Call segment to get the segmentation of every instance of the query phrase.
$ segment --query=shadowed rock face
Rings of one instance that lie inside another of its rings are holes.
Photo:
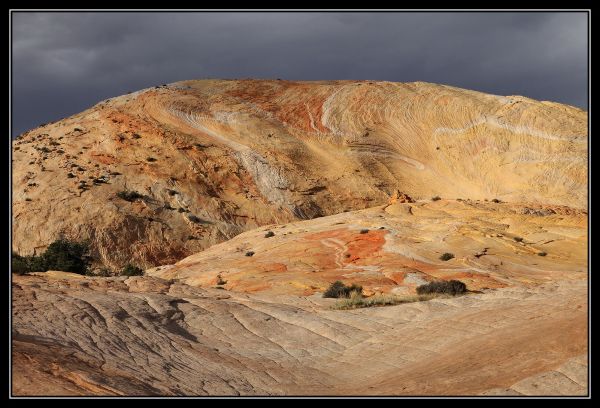
[[[285,223],[384,204],[397,189],[417,200],[438,195],[445,198],[498,199],[505,201],[567,206],[585,210],[587,178],[587,113],[574,107],[515,96],[499,97],[435,84],[352,81],[301,82],[242,80],[207,80],[180,82],[109,99],[77,115],[26,132],[13,142],[13,249],[23,254],[40,251],[61,234],[71,239],[90,239],[98,260],[115,269],[130,261],[148,267],[171,263],[258,226]],[[129,202],[115,196],[123,190],[137,191],[144,198]]]
[[[60,273],[14,277],[12,286],[13,306],[12,390],[14,395],[434,395],[520,394],[585,395],[587,387],[586,349],[587,331],[586,282],[581,280],[553,281],[539,285],[504,288],[461,297],[386,307],[343,311],[327,309],[335,299],[290,296],[268,297],[211,289],[194,288],[182,283],[147,277],[117,278],[70,277]]]

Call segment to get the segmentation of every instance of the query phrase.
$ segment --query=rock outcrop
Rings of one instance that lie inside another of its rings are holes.
[[[388,204],[403,203],[413,203],[416,201],[406,194],[401,192],[397,189],[396,191],[390,198],[388,202]]]
[[[12,142],[13,249],[22,254],[38,253],[59,236],[91,242],[98,261],[116,270],[129,261],[147,267],[171,263],[258,226],[302,220],[385,204],[397,188],[416,200],[439,195],[445,198],[496,199],[585,209],[587,204],[587,113],[574,107],[515,96],[501,97],[436,84],[353,81],[298,82],[257,80],[204,80],[183,82],[147,89],[104,101],[80,114],[28,131]],[[140,197],[127,201],[116,194],[134,190]]]
[[[128,262],[145,267],[145,277],[92,277],[53,271],[12,277],[12,395],[585,395],[587,391],[588,314],[587,113],[574,107],[516,97],[502,97],[434,84],[355,81],[300,82],[255,80],[205,80],[180,82],[109,99],[80,114],[31,130],[13,141],[13,249],[21,254],[38,253],[58,237],[90,241],[96,261],[116,270]],[[415,289],[426,282],[457,279],[466,284],[467,294],[383,307],[338,310],[335,300],[321,297],[333,281],[362,285],[366,294],[415,300]]]
[[[386,307],[341,311],[328,309],[334,298],[280,296],[276,299],[213,289],[194,288],[182,283],[148,277],[75,279],[58,275],[13,277],[13,300],[12,395],[420,395],[539,394],[538,389],[554,395],[584,395],[587,391],[587,362],[585,357],[587,340],[586,283],[582,281],[554,281],[535,286],[506,288],[455,298]]]
[[[331,282],[339,280],[360,285],[370,293],[413,294],[416,287],[429,281],[457,279],[467,284],[468,289],[477,290],[544,283],[549,280],[562,279],[586,280],[587,276],[587,216],[585,212],[569,215],[536,215],[524,210],[530,208],[522,205],[469,200],[463,201],[441,199],[416,203],[399,203],[305,221],[261,228],[244,233],[228,241],[186,258],[172,265],[165,265],[148,270],[147,274],[168,279],[178,279],[192,286],[211,287],[216,285],[217,277],[227,282],[223,287],[231,290],[255,293],[309,295],[325,291]],[[440,259],[443,253],[450,253],[455,257],[447,261]],[[254,252],[252,257],[244,256],[249,251]]]

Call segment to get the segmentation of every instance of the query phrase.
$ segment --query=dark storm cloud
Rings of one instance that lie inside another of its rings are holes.
[[[45,122],[76,113],[106,98],[142,88],[185,79],[209,78],[279,78],[297,80],[338,79],[360,79],[434,82],[503,95],[522,95],[542,100],[550,100],[587,108],[587,15],[583,13],[37,13],[14,12],[12,16],[13,136]]]

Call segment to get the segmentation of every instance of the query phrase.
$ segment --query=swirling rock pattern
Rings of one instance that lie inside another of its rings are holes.
[[[186,81],[143,90],[104,101],[80,114],[28,131],[13,142],[13,249],[24,254],[41,250],[60,235],[75,239],[90,239],[98,260],[115,269],[130,261],[148,267],[171,263],[258,226],[307,219],[384,204],[397,189],[417,200],[437,195],[450,198],[493,199],[587,208],[587,112],[573,107],[519,97],[500,97],[436,84],[353,81],[300,82],[257,80],[201,80]],[[116,198],[117,191],[135,190],[146,197],[133,203]],[[203,222],[190,222],[190,214]]]
[[[148,277],[120,278],[75,278],[54,273],[13,278],[13,304],[12,391],[14,395],[427,395],[527,394],[584,395],[587,391],[587,346],[586,285],[584,281],[555,281],[536,286],[505,288],[457,298],[351,311],[328,310],[333,299],[291,296],[265,297],[213,289],[194,288],[182,283]]]

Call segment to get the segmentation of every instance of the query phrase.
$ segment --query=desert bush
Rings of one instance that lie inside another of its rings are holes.
[[[495,198],[495,199],[490,200],[495,203],[501,203],[501,200]]]
[[[249,251],[245,253],[245,256],[250,257],[254,255],[256,253],[252,251]]]
[[[361,229],[360,232],[360,234],[365,234],[369,232],[369,229]]]
[[[275,234],[274,232],[270,231],[269,231],[265,234],[265,238],[269,238],[274,236]]]
[[[545,252],[540,252],[536,255],[540,256],[544,256],[543,257],[547,255],[547,253]]]
[[[188,220],[189,220],[194,223],[200,223],[203,221],[200,218],[194,215],[190,214],[187,215]]]
[[[23,258],[28,266],[29,271],[32,272],[44,272],[48,270],[48,269],[42,257],[43,256],[38,256],[33,255],[29,256],[24,256]]]
[[[452,280],[448,281],[436,281],[426,284],[418,286],[416,290],[419,295],[425,294],[440,293],[453,295],[461,294],[466,292],[466,286],[463,282],[456,280]]]
[[[152,157],[148,157],[145,159],[149,162],[154,162],[158,159],[156,159]]]
[[[135,191],[129,191],[125,190],[117,193],[117,196],[122,199],[126,201],[132,202],[138,199],[140,199],[144,197],[144,196]]]
[[[28,263],[26,257],[21,256],[18,254],[12,251],[11,264],[11,269],[13,273],[20,275],[24,274],[31,271]]]
[[[14,273],[23,274],[29,272],[44,272],[50,270],[56,270],[81,274],[87,274],[90,262],[89,251],[89,245],[85,242],[80,243],[63,239],[59,239],[50,244],[44,253],[40,255],[21,256],[13,252],[12,257],[12,268]]]
[[[47,270],[56,270],[81,274],[86,274],[90,263],[89,250],[89,244],[86,242],[76,242],[63,239],[58,239],[49,245],[45,252],[41,256],[43,264]]]
[[[523,242],[523,238],[521,237],[514,237],[513,239],[517,242]]]
[[[142,276],[145,272],[140,268],[136,266],[130,265],[132,264],[128,264],[121,270],[120,275],[123,276]]]
[[[341,281],[334,281],[324,293],[323,296],[325,298],[349,298],[351,293],[355,292],[362,295],[362,286],[354,284],[347,286]]]
[[[439,258],[440,260],[447,261],[454,258],[454,254],[450,253],[443,253]]]
[[[107,268],[101,268],[97,270],[96,270],[93,276],[102,277],[111,277],[112,275],[111,271]]]
[[[441,197],[437,196],[435,196],[430,199],[433,201],[437,201],[441,200]]]

